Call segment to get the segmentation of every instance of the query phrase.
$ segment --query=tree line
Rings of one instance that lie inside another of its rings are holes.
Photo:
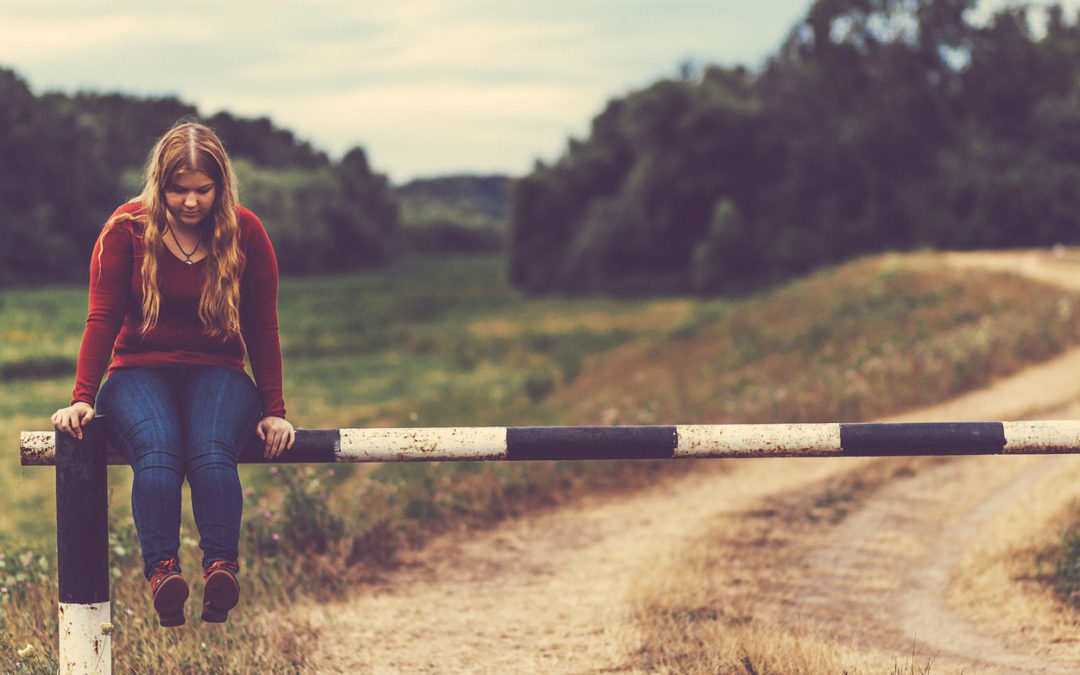
[[[679,74],[610,101],[593,120],[587,139],[571,139],[563,155],[551,164],[541,163],[511,186],[511,279],[529,292],[741,292],[863,253],[898,249],[1038,246],[1080,242],[1080,25],[1057,5],[1035,11],[1022,5],[1000,9],[981,25],[970,18],[976,0],[816,0],[762,68],[683,65]]]
[[[362,147],[352,149],[336,162],[265,118],[245,119],[223,112],[202,118],[196,108],[172,97],[146,98],[85,92],[34,94],[16,71],[0,68],[0,231],[0,285],[58,283],[86,280],[88,273],[88,255],[104,221],[115,207],[141,191],[143,168],[154,142],[178,120],[197,119],[214,128],[234,159],[241,187],[241,200],[260,216],[274,242],[283,274],[342,271],[384,262],[395,250],[398,228],[397,206],[386,177],[371,168]]]

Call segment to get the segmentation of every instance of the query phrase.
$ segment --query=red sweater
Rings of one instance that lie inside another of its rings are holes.
[[[165,248],[159,255],[158,281],[161,297],[157,325],[146,335],[139,333],[142,320],[142,280],[140,259],[145,252],[139,224],[126,220],[117,222],[97,239],[91,259],[88,319],[79,354],[73,402],[84,401],[92,406],[103,375],[123,368],[177,365],[218,365],[244,370],[245,343],[265,415],[284,417],[285,409],[282,392],[282,366],[276,305],[278,278],[276,258],[264,227],[250,210],[238,206],[239,245],[244,258],[240,290],[240,318],[242,337],[208,337],[197,312],[208,258],[188,266]],[[113,215],[136,212],[142,208],[141,203],[129,203],[119,207]]]

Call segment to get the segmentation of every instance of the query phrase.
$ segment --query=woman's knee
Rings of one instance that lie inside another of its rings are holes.
[[[145,448],[135,447],[132,456],[128,457],[129,463],[136,474],[147,472],[165,472],[182,477],[185,472],[185,462],[181,452],[177,449],[164,450],[152,447]]]
[[[195,473],[206,470],[228,470],[235,473],[241,448],[234,439],[204,439],[196,443],[193,443],[188,453],[187,469],[189,473]]]
[[[134,487],[134,494],[153,495],[157,498],[166,496],[174,493],[179,494],[185,477],[183,466],[169,460],[163,461],[159,458],[148,456],[139,461],[132,464]]]

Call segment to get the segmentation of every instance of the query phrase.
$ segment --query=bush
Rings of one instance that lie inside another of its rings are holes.
[[[333,474],[333,469],[319,471],[314,467],[273,467],[268,470],[277,477],[282,492],[273,505],[262,504],[258,513],[246,519],[247,536],[249,544],[249,555],[268,556],[309,553],[326,554],[344,537],[344,520],[331,511],[327,491],[321,478]]]
[[[405,251],[421,253],[448,254],[460,253],[467,254],[494,253],[500,252],[504,246],[503,236],[500,231],[494,228],[476,228],[443,221],[403,229],[400,236],[401,246]]]
[[[1064,601],[1080,609],[1080,518],[1075,518],[1062,537],[1060,545],[1051,559],[1054,566],[1054,591]],[[1080,517],[1080,509],[1076,514]]]

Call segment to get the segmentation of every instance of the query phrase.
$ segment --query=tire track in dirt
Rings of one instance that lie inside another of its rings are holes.
[[[1019,653],[1002,645],[997,638],[979,633],[948,607],[946,600],[949,587],[963,559],[964,549],[954,545],[940,547],[931,552],[928,563],[915,574],[907,574],[906,592],[899,599],[905,631],[921,642],[923,649],[948,654],[977,655],[980,662],[1005,672],[1028,673],[1075,673],[1077,662],[1068,665],[1058,664],[1031,653]],[[1041,459],[1027,467],[1006,485],[984,500],[957,522],[940,531],[940,541],[945,542],[971,542],[978,534],[980,527],[1007,509],[1015,499],[1038,484],[1053,471],[1060,470],[1064,463],[1064,457],[1050,457]],[[932,479],[922,489],[940,489]]]
[[[323,634],[311,656],[311,667],[320,672],[538,672],[585,673],[641,671],[631,656],[643,639],[629,603],[642,570],[678,575],[678,551],[711,531],[718,520],[737,518],[769,499],[792,493],[878,460],[769,459],[716,464],[627,497],[587,500],[570,508],[513,521],[485,534],[445,537],[419,553],[414,565],[389,575],[386,583],[356,590],[343,602],[298,607],[296,616]],[[917,639],[922,653],[935,655],[935,667],[977,668],[976,672],[1067,672],[1080,658],[1067,662],[1038,657],[1039,645],[1018,650],[974,629],[952,611],[943,596],[962,554],[983,524],[1007,506],[1013,498],[1067,464],[1062,458],[991,457],[958,459],[891,482],[830,531],[792,540],[789,558],[803,561],[803,582],[792,608],[792,589],[761,589],[754,602],[764,615],[783,616],[826,637],[883,653],[904,654]],[[1080,349],[953,402],[904,416],[909,419],[1021,419],[1029,412],[1080,401],[1080,385],[1063,381],[1063,368],[1080,373]],[[949,264],[986,266],[1017,271],[1062,266],[1054,281],[1080,289],[1080,270],[1064,261],[1002,254],[947,256]]]
[[[1015,499],[1067,464],[1066,457],[960,458],[889,484],[837,527],[825,541],[809,548],[810,558],[806,574],[817,581],[811,594],[828,609],[813,615],[819,626],[828,626],[827,636],[900,654],[906,646],[939,668],[998,673],[1076,673],[1080,658],[1061,663],[1039,655],[1044,646],[1030,642],[1024,650],[1003,644],[999,636],[980,633],[948,605],[947,594],[968,547],[976,542],[981,526],[1007,509]],[[1002,616],[1002,629],[1020,632],[1023,627]]]

